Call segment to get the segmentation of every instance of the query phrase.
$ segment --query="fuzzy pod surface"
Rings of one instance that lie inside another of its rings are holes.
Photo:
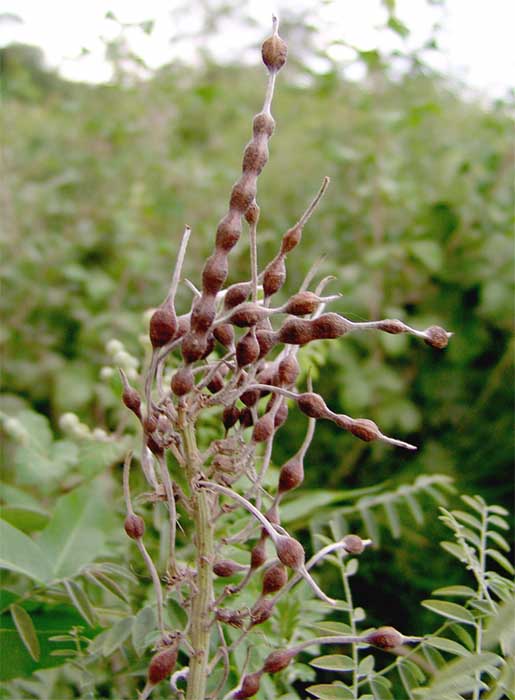
[[[390,626],[383,626],[368,634],[365,638],[365,642],[382,649],[393,649],[400,646],[403,642],[403,636],[394,628]]]
[[[351,554],[361,554],[364,550],[365,546],[362,539],[358,535],[348,534],[343,539],[343,544],[346,551]]]
[[[296,454],[281,467],[279,475],[278,488],[278,492],[281,494],[296,488],[304,481],[304,467],[302,457],[298,454]]]
[[[264,572],[262,584],[262,595],[267,595],[279,591],[286,583],[288,579],[287,571],[282,563],[277,562]]]
[[[144,534],[145,530],[145,524],[143,518],[133,513],[128,515],[125,519],[124,524],[124,528],[127,535],[132,539],[136,540],[142,538]]]
[[[287,650],[276,650],[268,655],[265,660],[262,669],[263,673],[271,673],[271,674],[279,672],[288,666],[293,658],[295,657],[296,653],[295,651]]]
[[[173,375],[171,382],[171,388],[173,393],[177,396],[183,396],[189,393],[194,388],[194,377],[190,366],[179,368]]]
[[[245,675],[242,680],[240,689],[235,692],[231,697],[235,700],[244,700],[253,696],[258,692],[260,685],[260,681],[262,673],[260,670],[254,673]]]
[[[279,536],[275,544],[278,557],[283,564],[295,571],[302,567],[305,561],[305,553],[301,544],[293,538],[286,536]]]
[[[154,655],[150,663],[148,670],[148,679],[151,684],[155,685],[168,678],[172,673],[175,667],[177,660],[178,652],[176,643],[168,648],[166,648]]]
[[[172,340],[175,335],[177,328],[177,320],[175,312],[172,305],[165,303],[153,312],[149,325],[149,335],[152,346],[154,349],[162,347]]]

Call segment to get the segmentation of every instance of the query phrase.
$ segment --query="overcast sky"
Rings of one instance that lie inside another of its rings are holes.
[[[153,32],[147,36],[138,31],[131,34],[132,45],[151,67],[157,67],[175,56],[178,49],[170,44],[170,36],[177,33],[178,25],[193,29],[197,19],[193,12],[178,19],[171,11],[184,4],[173,0],[2,0],[2,11],[16,14],[23,20],[22,24],[4,21],[0,26],[0,42],[3,46],[11,41],[30,43],[43,47],[48,64],[59,68],[62,74],[71,79],[99,82],[109,80],[110,68],[103,58],[104,45],[101,37],[113,38],[117,30],[115,23],[105,19],[106,12],[111,11],[123,22],[135,22],[152,19],[156,20]],[[443,51],[433,59],[436,67],[459,78],[472,88],[490,97],[503,96],[515,83],[515,55],[513,38],[515,27],[515,2],[511,0],[447,0],[443,8],[431,5],[425,0],[397,0],[398,16],[411,29],[410,46],[420,45],[428,35],[434,21],[441,21],[440,43]],[[378,31],[376,27],[384,22],[386,15],[379,0],[334,0],[314,2],[310,0],[242,0],[242,13],[252,16],[258,24],[253,31],[227,26],[225,35],[214,36],[213,51],[222,55],[232,48],[240,48],[264,36],[268,30],[272,11],[280,15],[287,8],[309,7],[312,11],[311,21],[319,30],[324,43],[343,38],[361,49],[393,48],[397,37],[391,32]],[[334,58],[346,59],[345,49],[334,47]],[[78,59],[82,46],[90,51],[89,55]]]

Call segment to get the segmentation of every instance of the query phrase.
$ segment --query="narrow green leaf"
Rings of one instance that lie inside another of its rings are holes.
[[[422,509],[413,494],[409,493],[402,494],[403,495],[407,503],[412,515],[414,519],[417,524],[422,525],[424,521],[424,517]]]
[[[345,565],[345,575],[350,577],[356,574],[358,570],[359,566],[359,564],[358,559],[354,558],[351,558]]]
[[[106,574],[100,571],[93,571],[88,571],[86,575],[91,582],[98,586],[111,593],[126,603],[128,603],[128,597],[120,586]]]
[[[364,657],[359,663],[357,672],[359,677],[365,677],[369,675],[373,671],[375,663],[375,657],[371,654]]]
[[[502,554],[496,550],[488,548],[485,553],[509,573],[514,575],[515,571],[510,561]]]
[[[457,520],[466,524],[481,531],[482,527],[482,522],[473,516],[468,513],[464,511],[458,510],[451,510],[452,514]]]
[[[319,684],[317,685],[309,686],[306,690],[313,696],[322,700],[352,700],[353,694],[349,688],[332,684]]]
[[[1,518],[23,532],[28,533],[40,530],[45,527],[50,517],[48,513],[42,509],[24,506],[3,505],[1,511]]]
[[[505,538],[501,534],[496,531],[491,530],[487,532],[487,538],[491,539],[502,549],[507,552],[509,552],[511,548],[509,544]]]
[[[375,516],[371,510],[358,502],[359,510],[362,519],[370,539],[371,539],[377,547],[380,543],[380,533]]]
[[[146,606],[139,611],[133,621],[131,635],[132,643],[137,655],[140,656],[144,653],[146,647],[145,640],[150,633],[156,629],[156,615],[154,610],[151,606]]]
[[[16,628],[21,639],[28,652],[35,662],[38,662],[40,658],[40,645],[34,625],[30,616],[26,610],[20,606],[13,603],[10,607],[10,612]]]
[[[344,623],[329,621],[321,621],[313,624],[312,626],[325,632],[336,635],[347,635],[352,633],[350,626]]]
[[[0,567],[23,574],[38,582],[45,583],[51,581],[52,575],[49,561],[39,546],[29,537],[15,527],[0,519]]]
[[[468,506],[475,510],[482,515],[485,513],[485,508],[482,502],[476,497],[471,497],[467,495],[462,495],[461,498]]]
[[[384,503],[384,508],[386,515],[389,527],[393,537],[397,539],[401,536],[401,527],[399,517],[395,506],[392,501],[388,501]]]
[[[391,684],[389,680],[382,676],[374,676],[369,679],[369,683],[375,700],[394,700],[393,696],[390,689],[391,688]]]
[[[490,513],[492,513],[497,514],[501,516],[507,516],[509,515],[509,511],[503,507],[497,505],[493,505],[488,507],[489,514]]]
[[[471,652],[464,647],[460,644],[452,640],[446,638],[430,636],[424,640],[424,644],[425,643],[439,650],[448,652],[454,655],[463,656],[467,655]]]
[[[424,600],[421,604],[426,608],[444,617],[468,624],[475,624],[474,618],[470,612],[464,607],[455,603],[446,601],[432,600]]]
[[[478,672],[484,672],[495,669],[502,661],[501,656],[488,652],[480,654],[471,654],[467,656],[451,662],[438,672],[430,686],[435,695],[440,692],[444,692],[450,690],[463,693],[471,692],[474,688],[477,682],[475,675]]]
[[[463,562],[467,561],[467,557],[465,552],[462,546],[452,542],[446,541],[442,541],[440,544],[441,547],[450,554],[455,557],[459,560]]]
[[[495,515],[492,515],[488,517],[488,522],[504,530],[509,530],[509,525],[507,521],[503,518],[499,516]]]
[[[94,626],[96,622],[96,615],[85,593],[77,582],[72,580],[65,580],[63,583],[66,591],[73,605],[90,626]]]
[[[70,657],[75,656],[79,653],[76,649],[70,648],[66,649],[54,650],[50,652],[50,656],[55,657]]]
[[[344,655],[323,655],[309,661],[310,665],[321,669],[339,671],[345,671],[352,670],[354,666],[352,658]]]
[[[102,651],[104,657],[108,657],[123,644],[131,632],[133,624],[133,617],[131,616],[118,621],[115,625],[108,630],[103,642]]]
[[[475,642],[473,638],[466,628],[456,623],[454,623],[449,626],[449,630],[456,636],[469,651],[473,651],[475,648]]]
[[[455,596],[460,597],[472,597],[476,596],[476,591],[468,586],[458,585],[454,585],[440,588],[433,591],[433,595]]]

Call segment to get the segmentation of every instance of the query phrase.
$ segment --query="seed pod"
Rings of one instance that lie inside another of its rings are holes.
[[[164,452],[163,447],[156,441],[152,435],[148,435],[146,440],[146,444],[152,453],[158,457],[162,456]]]
[[[128,515],[125,519],[124,524],[124,528],[127,535],[132,539],[136,540],[142,538],[144,534],[145,530],[145,525],[144,521],[141,517],[133,513]]]
[[[267,656],[264,662],[262,669],[263,673],[276,673],[282,670],[288,666],[293,658],[297,655],[294,650],[276,650]]]
[[[221,577],[229,577],[241,571],[246,570],[246,566],[241,565],[234,561],[225,559],[217,561],[213,566],[213,571],[216,576]]]
[[[275,33],[265,41],[262,46],[262,60],[270,72],[277,72],[285,65],[287,58],[287,45],[283,39],[276,33]]]
[[[350,534],[345,536],[343,540],[344,547],[347,552],[351,554],[361,554],[364,550],[365,546],[364,546],[363,541],[359,536]]]
[[[283,236],[281,244],[280,253],[283,255],[285,255],[293,250],[299,243],[301,239],[302,235],[302,228],[298,224],[288,230]]]
[[[264,564],[266,560],[266,543],[264,538],[261,538],[254,546],[251,551],[251,560],[250,564],[252,571],[258,568]]]
[[[222,415],[222,421],[226,430],[228,430],[235,425],[238,420],[240,416],[240,411],[236,406],[232,405],[224,408]]]
[[[202,272],[202,280],[204,292],[210,295],[216,295],[222,287],[227,277],[228,271],[228,262],[225,250],[215,250],[214,254],[207,259]]]
[[[149,329],[149,336],[153,348],[157,348],[162,347],[168,343],[175,335],[177,328],[177,320],[175,312],[172,305],[165,302],[153,314],[150,320]]]
[[[282,397],[280,401],[279,407],[276,412],[274,418],[274,426],[276,430],[282,426],[286,421],[288,417],[288,407],[286,401]]]
[[[223,608],[218,608],[215,613],[216,619],[222,622],[230,625],[237,628],[241,628],[243,623],[243,619],[242,615],[240,611],[230,610]]]
[[[317,318],[312,320],[311,323],[313,339],[332,339],[339,338],[351,329],[351,323],[337,314],[329,312],[322,314]]]
[[[275,544],[278,557],[283,564],[295,571],[302,567],[305,561],[305,553],[301,544],[296,540],[288,536],[278,536]]]
[[[318,419],[326,418],[330,412],[321,396],[312,392],[305,392],[297,396],[297,405],[301,411],[310,417]]]
[[[210,355],[213,350],[215,346],[215,338],[213,333],[209,332],[206,337],[206,343],[204,352],[202,354],[200,359],[205,359]]]
[[[274,418],[270,413],[266,413],[259,418],[254,427],[252,436],[252,440],[257,443],[266,441],[273,435],[274,431]]]
[[[377,326],[378,329],[391,334],[395,334],[402,333],[406,331],[404,324],[400,321],[396,319],[383,319]]]
[[[227,289],[224,299],[224,308],[228,310],[246,301],[251,291],[252,286],[250,282],[245,282],[232,285]]]
[[[288,386],[295,384],[300,372],[300,366],[295,356],[293,355],[289,355],[280,361],[277,371],[277,379],[279,385]]]
[[[254,329],[253,328],[241,338],[236,345],[236,356],[238,367],[243,367],[256,362],[259,356],[260,349],[256,337]]]
[[[285,313],[297,316],[313,313],[320,303],[319,297],[311,291],[303,291],[292,296],[288,301],[285,309]]]
[[[234,346],[234,330],[232,326],[228,323],[224,323],[214,328],[213,334],[217,341],[226,348],[230,348]]]
[[[216,247],[218,251],[229,252],[237,243],[240,237],[242,228],[241,224],[240,213],[231,210],[218,224],[216,235]]]
[[[313,333],[311,321],[295,318],[287,319],[279,330],[277,334],[278,341],[286,344],[303,345],[311,341],[315,337]]]
[[[368,643],[382,649],[393,649],[402,645],[404,637],[396,629],[390,626],[382,626],[369,634],[363,639]]]
[[[263,274],[263,287],[265,298],[272,296],[274,294],[281,289],[286,279],[286,268],[284,260],[284,256],[280,254],[269,263],[266,267]]]
[[[273,601],[268,599],[260,598],[252,608],[250,612],[251,626],[262,624],[268,620],[271,616],[273,612],[274,605]]]
[[[203,297],[205,296],[199,298],[194,302],[191,314],[190,324],[191,330],[199,333],[203,333],[207,331],[214,321],[215,315],[214,297]]]
[[[286,583],[288,579],[287,571],[282,563],[277,562],[273,565],[264,573],[262,585],[262,596],[267,595],[279,591]]]
[[[210,381],[207,385],[208,390],[212,393],[217,393],[223,388],[224,384],[223,374],[219,369],[213,376]]]
[[[241,425],[245,428],[252,426],[254,421],[251,410],[247,407],[240,412],[239,419]]]
[[[260,208],[257,204],[255,199],[249,206],[245,214],[245,219],[249,225],[256,225],[259,219],[260,212]],[[268,158],[268,150],[266,142],[263,146],[266,148],[267,160]],[[245,170],[245,166],[244,164],[243,170]]]
[[[260,679],[263,671],[258,671],[252,674],[245,675],[242,680],[240,689],[235,692],[232,696],[234,700],[244,700],[253,696],[258,692],[260,685]]]
[[[278,506],[275,502],[264,515],[271,524],[280,524],[280,518]]]
[[[251,407],[256,404],[260,397],[260,390],[256,389],[252,389],[246,391],[241,394],[240,399],[246,406]]]
[[[173,645],[164,649],[153,656],[148,669],[148,680],[150,684],[155,685],[169,677],[174,670],[177,660],[178,652],[176,643]]]
[[[253,172],[258,176],[266,164],[268,159],[268,150],[266,142],[253,140],[246,145],[244,152],[242,166],[242,172]]]
[[[261,112],[256,115],[253,120],[253,133],[254,137],[258,137],[259,135],[264,134],[269,138],[272,136],[275,126],[275,121],[270,114],[265,112]]]
[[[143,422],[144,431],[148,434],[152,434],[156,430],[159,416],[154,412],[148,415],[147,415]]]
[[[187,363],[191,363],[201,359],[207,348],[207,340],[205,335],[201,335],[190,330],[184,337],[182,342],[181,349],[184,360]]]
[[[424,342],[432,347],[439,349],[445,348],[448,344],[449,338],[449,334],[442,328],[438,326],[432,326],[425,330],[426,336]]]
[[[177,329],[176,333],[174,337],[176,339],[183,337],[187,333],[190,328],[190,314],[184,314],[179,316],[177,320]]]
[[[256,338],[258,342],[260,350],[259,359],[261,359],[276,345],[277,341],[277,333],[274,331],[266,329],[256,329]]]
[[[279,474],[278,491],[280,495],[296,488],[304,481],[304,469],[303,460],[299,454],[296,454],[282,466]]]
[[[348,430],[354,435],[360,439],[367,442],[380,438],[380,432],[376,424],[372,421],[368,419],[353,419]]]
[[[124,387],[122,395],[122,400],[126,407],[129,409],[141,420],[142,416],[141,411],[141,399],[138,392],[128,384],[127,379],[124,383]]]
[[[245,172],[233,187],[231,192],[229,205],[231,210],[234,210],[243,215],[255,197],[256,193],[256,185],[254,173],[245,174]]]
[[[240,308],[233,312],[229,318],[230,323],[238,327],[249,327],[255,325],[267,317],[267,310],[251,302],[247,302],[240,307]]]
[[[177,396],[184,396],[192,390],[194,385],[194,378],[190,367],[186,366],[181,368],[175,372],[171,380],[171,388],[173,393]]]

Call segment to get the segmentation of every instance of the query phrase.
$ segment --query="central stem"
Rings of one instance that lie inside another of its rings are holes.
[[[210,516],[210,494],[203,490],[196,490],[195,483],[201,474],[201,461],[196,443],[194,427],[186,421],[183,430],[184,444],[187,461],[187,471],[192,490],[191,500],[195,525],[196,563],[196,578],[190,613],[190,640],[193,650],[190,660],[186,700],[201,700],[206,696],[207,671],[210,637],[209,615],[212,598],[213,527]]]

